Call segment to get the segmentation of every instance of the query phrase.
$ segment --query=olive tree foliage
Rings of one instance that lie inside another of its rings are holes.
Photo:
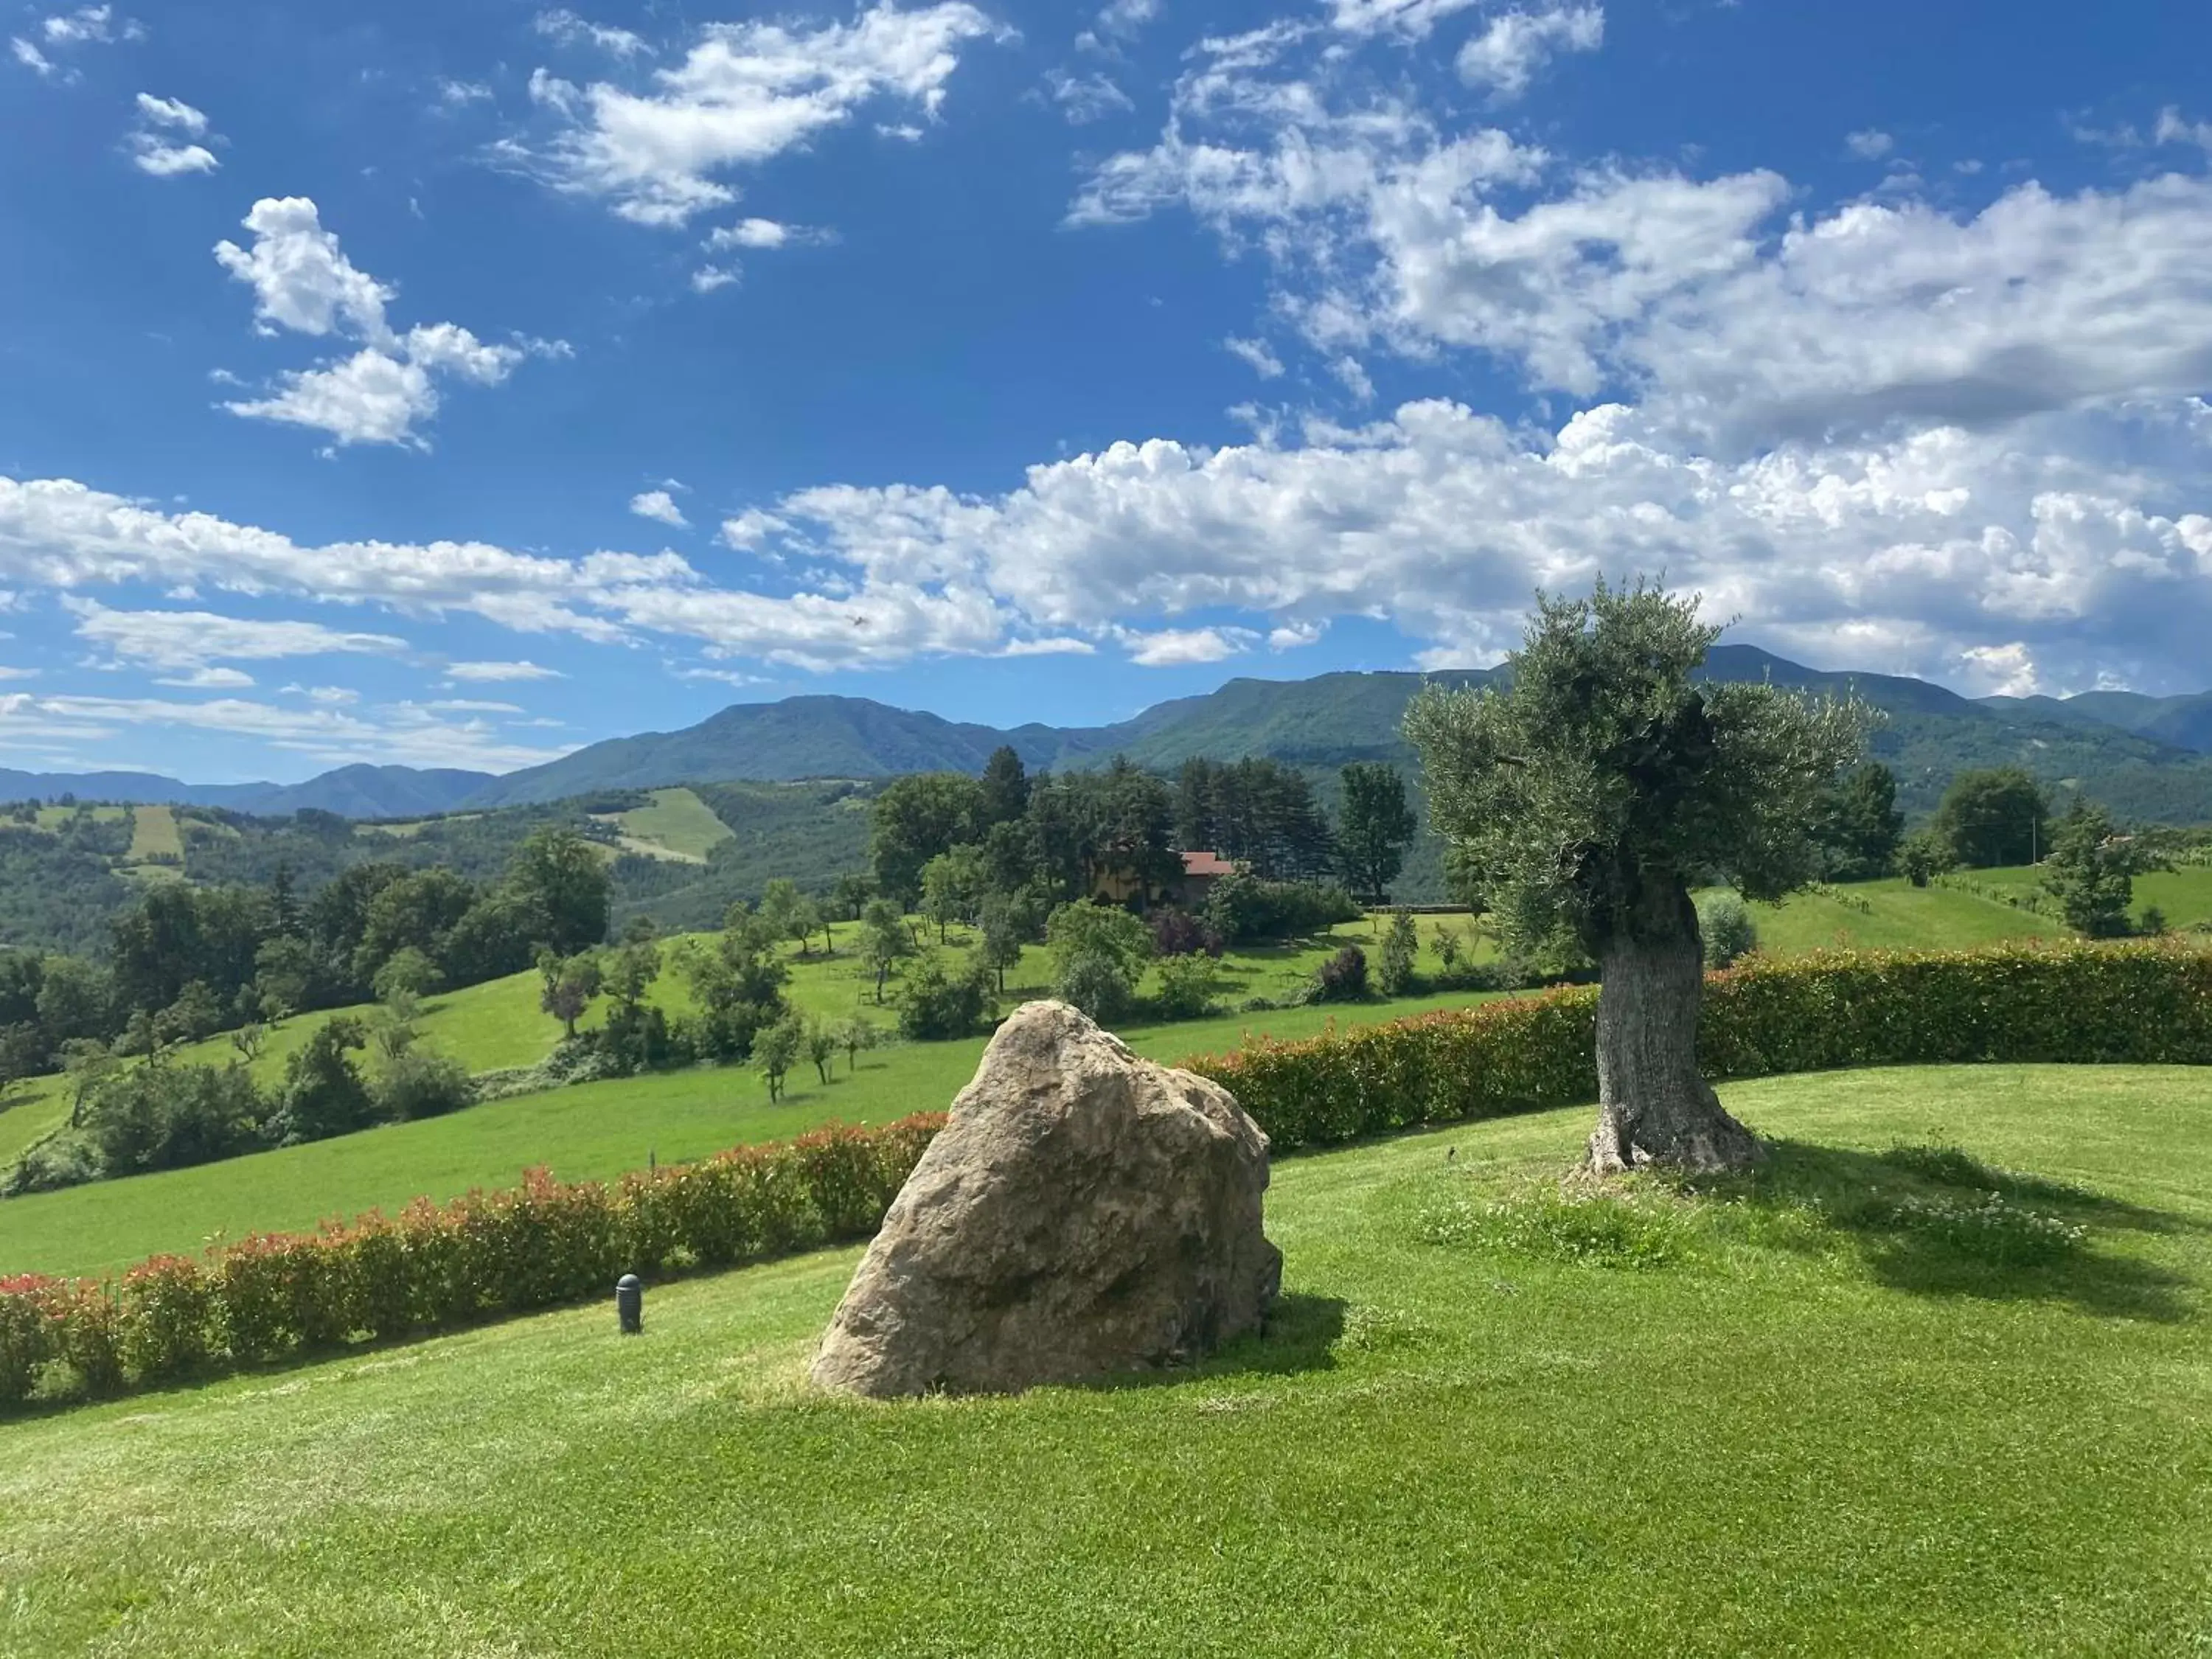
[[[1722,629],[1698,621],[1697,598],[1676,598],[1643,579],[1620,588],[1600,582],[1587,599],[1540,597],[1522,648],[1510,660],[1510,690],[1425,689],[1408,708],[1407,733],[1422,756],[1435,827],[1453,842],[1507,944],[1531,949],[1565,935],[1601,964],[1599,1039],[1601,1115],[1589,1158],[1600,1172],[1653,1162],[1699,1168],[1737,1167],[1758,1157],[1757,1141],[1723,1109],[1696,1070],[1695,1019],[1703,962],[1692,886],[1722,882],[1751,899],[1777,900],[1820,874],[1816,806],[1839,770],[1862,755],[1870,716],[1862,704],[1808,699],[1763,684],[1702,684],[1692,677]]]

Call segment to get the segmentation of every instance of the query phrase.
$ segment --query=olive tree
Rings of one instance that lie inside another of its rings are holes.
[[[1696,598],[1676,599],[1644,580],[1574,600],[1540,595],[1521,649],[1510,659],[1510,690],[1425,689],[1409,707],[1406,730],[1423,758],[1435,827],[1462,848],[1502,932],[1524,947],[1566,933],[1601,966],[1596,1051],[1601,1104],[1588,1162],[1599,1174],[1653,1163],[1705,1171],[1744,1166],[1760,1156],[1756,1138],[1723,1109],[1698,1069],[1695,1038],[1704,963],[1692,884],[1724,881],[1750,899],[1778,899],[1819,875],[1816,805],[1840,769],[1862,754],[1869,716],[1857,703],[1809,700],[1765,684],[1704,684],[1691,678],[1721,629],[1699,623]]]

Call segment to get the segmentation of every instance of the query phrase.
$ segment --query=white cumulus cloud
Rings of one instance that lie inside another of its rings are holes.
[[[234,414],[302,426],[327,433],[342,445],[368,442],[428,447],[418,429],[437,414],[441,399],[434,376],[445,375],[483,386],[499,386],[529,356],[561,357],[572,355],[566,342],[524,339],[513,343],[488,343],[459,324],[442,322],[394,331],[386,313],[396,292],[353,265],[308,198],[258,200],[243,222],[255,234],[250,249],[228,240],[216,244],[216,258],[230,274],[255,290],[257,325],[264,335],[288,330],[313,336],[349,335],[367,343],[351,356],[309,369],[283,374],[270,397],[234,400],[223,405]]]
[[[902,10],[885,0],[848,21],[808,26],[760,20],[708,25],[681,63],[653,72],[647,91],[602,81],[583,87],[549,76],[532,76],[533,96],[559,128],[548,144],[536,149],[518,142],[505,151],[510,161],[532,168],[562,190],[605,198],[621,216],[647,225],[676,225],[737,199],[726,174],[759,166],[850,119],[861,108],[885,100],[901,100],[934,118],[964,45],[999,32],[981,10],[958,1]]]
[[[629,512],[637,516],[658,521],[674,527],[688,527],[688,521],[667,489],[654,489],[634,495],[629,504]]]
[[[1468,40],[1457,56],[1456,67],[1462,80],[1485,89],[1502,101],[1522,96],[1538,72],[1558,53],[1594,52],[1602,46],[1604,14],[1599,6],[1575,6],[1531,13],[1516,9],[1493,18],[1482,33]]]

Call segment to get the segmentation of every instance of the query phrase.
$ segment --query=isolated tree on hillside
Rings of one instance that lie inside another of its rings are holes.
[[[759,912],[760,920],[777,939],[790,939],[799,944],[801,955],[810,953],[813,934],[821,925],[819,910],[813,900],[800,892],[795,883],[787,878],[770,880],[763,890]]]
[[[972,921],[979,902],[989,883],[981,848],[964,844],[930,860],[921,872],[921,912],[937,927],[939,944],[946,943],[947,931],[951,922]]]
[[[2068,925],[2091,938],[2114,938],[2129,933],[2133,877],[2159,865],[2139,838],[2120,834],[2109,813],[2101,806],[2078,797],[2055,831],[2044,867],[2043,887],[2058,904]]]
[[[1695,1042],[1703,960],[1692,886],[1720,879],[1753,899],[1776,899],[1817,876],[1820,848],[1810,830],[1820,790],[1863,750],[1867,716],[1858,705],[1806,700],[1764,684],[1701,684],[1691,678],[1720,630],[1698,621],[1696,603],[1641,581],[1618,590],[1601,582],[1587,600],[1542,597],[1511,667],[1510,691],[1424,690],[1409,708],[1406,730],[1422,756],[1436,827],[1466,848],[1509,940],[1534,945],[1565,933],[1601,966],[1596,1051],[1601,1103],[1588,1163],[1599,1174],[1652,1163],[1705,1170],[1744,1166],[1760,1155],[1756,1138],[1724,1110],[1698,1071]]]
[[[755,1041],[754,1059],[767,1082],[771,1104],[782,1099],[787,1074],[801,1056],[805,1042],[805,1026],[796,1014],[790,1014],[760,1032]]]
[[[875,975],[875,1000],[883,1003],[885,981],[892,965],[900,958],[913,953],[915,947],[898,907],[885,898],[869,901],[860,918],[862,959]]]
[[[1395,767],[1382,763],[1356,763],[1344,767],[1340,775],[1343,797],[1339,844],[1346,875],[1357,891],[1370,903],[1381,903],[1402,866],[1404,854],[1417,830],[1415,817],[1407,804],[1404,780]]]
[[[848,872],[836,878],[830,891],[829,905],[839,920],[858,922],[862,910],[875,891],[874,883],[869,876],[858,872]]]
[[[604,942],[609,925],[609,877],[602,851],[569,828],[550,827],[534,832],[517,851],[507,878],[509,889],[521,902],[531,924],[532,940],[566,956]]]
[[[1931,828],[1958,865],[1974,869],[2036,863],[2051,844],[2048,799],[2033,777],[2023,769],[2014,766],[1961,772],[1955,775],[1938,807]]]
[[[1023,951],[1024,938],[1032,927],[1027,907],[1012,896],[995,891],[986,894],[980,903],[979,916],[981,959],[995,973],[997,990],[1004,993],[1006,970],[1018,964]]]
[[[602,988],[601,967],[597,956],[587,953],[563,958],[550,949],[541,951],[538,964],[541,977],[540,1010],[562,1021],[566,1037],[572,1039],[576,1036],[576,1023]]]
[[[808,1059],[815,1066],[821,1081],[826,1085],[833,1080],[832,1069],[835,1056],[840,1045],[837,1033],[822,1019],[815,1018],[807,1021],[805,1027],[805,1052]]]

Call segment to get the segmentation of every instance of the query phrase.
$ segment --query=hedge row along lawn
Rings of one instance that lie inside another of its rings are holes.
[[[2111,945],[2028,942],[1952,953],[1838,952],[1797,958],[1752,957],[1729,972],[1708,975],[1699,1017],[1699,1061],[1710,1077],[1733,1078],[1851,1066],[1966,1060],[2212,1064],[2212,949],[2170,939]],[[1577,987],[1290,1043],[1261,1042],[1193,1066],[1228,1086],[1283,1151],[1437,1121],[1442,1122],[1596,1098],[1594,1047],[1599,988]]]
[[[778,1145],[738,1148],[694,1164],[630,1173],[617,1183],[559,1184],[539,1170],[508,1192],[470,1194],[441,1206],[420,1199],[393,1217],[373,1214],[309,1235],[258,1235],[191,1258],[156,1256],[113,1281],[0,1279],[0,1409],[37,1400],[105,1396],[345,1346],[471,1326],[489,1318],[593,1297],[626,1270],[645,1277],[770,1258],[872,1233],[944,1120],[921,1115],[876,1130],[825,1129]]]
[[[2200,1070],[1999,1066],[1837,1073],[1725,1085],[1727,1107],[1781,1147],[1761,1182],[1688,1200],[1647,1188],[1600,1212],[1553,1201],[1589,1127],[1581,1105],[1283,1161],[1268,1196],[1268,1231],[1285,1250],[1285,1297],[1265,1339],[1134,1384],[879,1407],[811,1395],[803,1373],[857,1255],[834,1249],[649,1291],[642,1338],[621,1338],[604,1303],[331,1362],[0,1425],[0,1653],[410,1656],[422,1654],[1212,1655],[2193,1654],[2212,1636],[2212,1384],[2203,1287],[2212,1282],[2212,1119]],[[2008,1266],[1966,1221],[1993,1181],[2008,1212],[2051,1222],[2065,1237],[2041,1259]]]

